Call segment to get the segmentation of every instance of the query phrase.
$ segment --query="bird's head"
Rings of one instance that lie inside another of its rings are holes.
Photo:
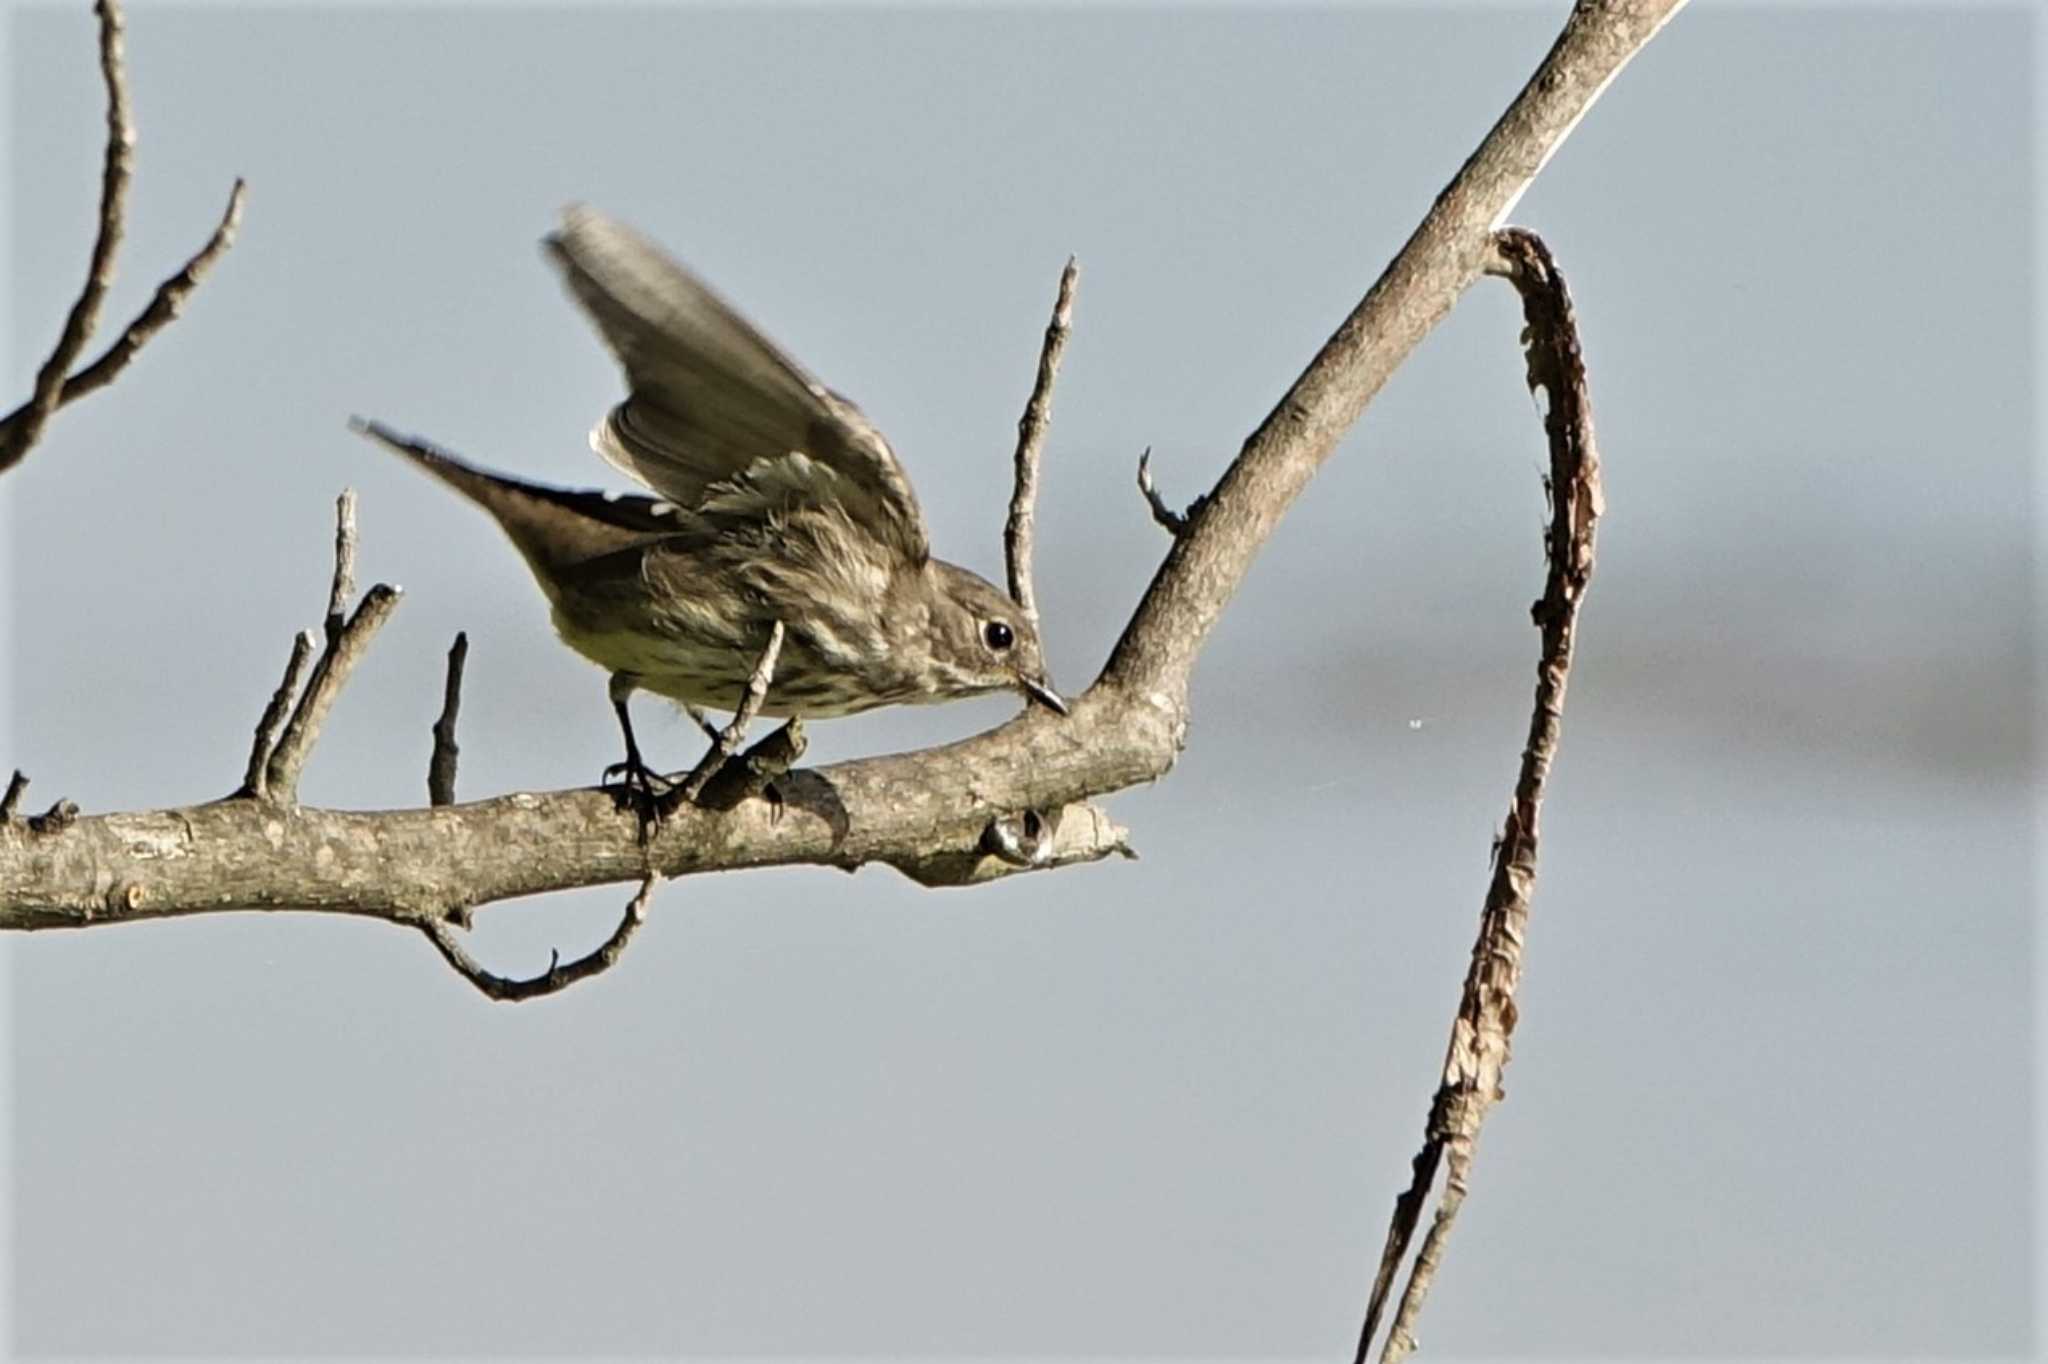
[[[969,571],[934,558],[926,566],[932,591],[930,648],[932,665],[939,675],[938,692],[951,697],[1005,689],[1014,690],[1060,714],[1067,714],[1067,705],[1050,684],[1036,631],[1015,602],[992,584]]]

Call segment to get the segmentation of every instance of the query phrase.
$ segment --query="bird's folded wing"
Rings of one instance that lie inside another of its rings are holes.
[[[631,229],[588,208],[572,207],[546,245],[571,290],[625,368],[630,394],[592,433],[593,447],[609,462],[683,507],[718,514],[763,514],[796,503],[840,503],[860,525],[913,563],[929,557],[928,539],[915,494],[890,447],[853,404],[826,389],[661,249]]]

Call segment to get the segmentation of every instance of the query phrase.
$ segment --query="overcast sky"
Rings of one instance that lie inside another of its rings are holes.
[[[458,981],[415,933],[317,915],[211,917],[11,942],[12,1348],[36,1355],[1332,1357],[1349,1349],[1390,1206],[1423,1123],[1527,717],[1544,457],[1507,289],[1483,282],[1405,366],[1273,538],[1200,663],[1188,752],[1160,784],[1110,799],[1144,858],[935,894],[890,873],[799,869],[669,884],[620,967],[551,1001],[499,1007]],[[115,317],[205,237],[236,174],[251,183],[244,236],[175,327],[0,484],[8,652],[0,761],[93,811],[191,803],[231,789],[291,639],[323,610],[336,491],[360,490],[363,576],[407,589],[304,776],[309,803],[417,805],[448,640],[470,632],[461,794],[583,785],[619,753],[600,673],[552,640],[542,599],[486,518],[344,429],[361,412],[525,477],[618,488],[583,442],[619,379],[536,251],[562,203],[587,199],[667,244],[888,433],[916,482],[940,554],[996,575],[1010,445],[1061,262],[1084,271],[1040,502],[1040,591],[1055,678],[1084,687],[1166,547],[1130,483],[1141,448],[1173,499],[1203,490],[1374,276],[1542,55],[1567,6],[1142,9],[136,6],[129,23],[139,161]],[[1622,75],[1517,208],[1567,270],[1584,326],[1610,501],[1551,797],[1514,1063],[1421,1333],[1428,1356],[1980,1356],[2031,1352],[2035,902],[2034,39],[2026,8],[1701,7],[1686,12]],[[86,4],[8,11],[9,386],[23,395],[84,269],[104,125]],[[600,940],[630,887],[492,908],[473,937],[488,964],[521,975]],[[814,725],[819,761],[930,743],[999,722],[1012,700]],[[641,738],[670,767],[699,751],[686,720],[643,701]]]

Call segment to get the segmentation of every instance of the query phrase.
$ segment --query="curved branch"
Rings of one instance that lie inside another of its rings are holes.
[[[521,1002],[561,991],[615,965],[644,919],[651,895],[660,877],[649,875],[627,906],[619,923],[605,943],[584,956],[565,964],[553,953],[548,970],[532,979],[501,976],[480,965],[455,936],[455,930],[445,919],[427,918],[418,924],[452,969],[487,997],[502,1002]]]
[[[1410,1186],[1398,1197],[1354,1358],[1364,1364],[1394,1280],[1439,1169],[1446,1169],[1445,1190],[1406,1283],[1380,1355],[1382,1364],[1396,1364],[1413,1350],[1415,1324],[1466,1194],[1477,1137],[1487,1114],[1499,1098],[1517,1014],[1515,999],[1537,866],[1539,813],[1560,733],[1564,700],[1574,649],[1577,613],[1594,569],[1595,527],[1604,507],[1585,370],[1569,292],[1546,246],[1533,233],[1512,227],[1498,233],[1486,269],[1512,282],[1523,298],[1529,387],[1546,393],[1550,470],[1544,481],[1552,515],[1544,538],[1548,570],[1543,594],[1530,613],[1541,634],[1537,681],[1526,743],[1506,820],[1493,846],[1491,878],[1440,1081],[1428,1116],[1423,1146],[1413,1160]]]

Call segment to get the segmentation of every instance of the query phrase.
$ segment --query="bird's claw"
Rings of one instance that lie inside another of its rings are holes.
[[[602,773],[602,785],[615,788],[619,808],[631,807],[640,818],[640,843],[646,844],[653,830],[679,805],[680,787],[673,780],[649,768],[634,755],[609,766]]]

